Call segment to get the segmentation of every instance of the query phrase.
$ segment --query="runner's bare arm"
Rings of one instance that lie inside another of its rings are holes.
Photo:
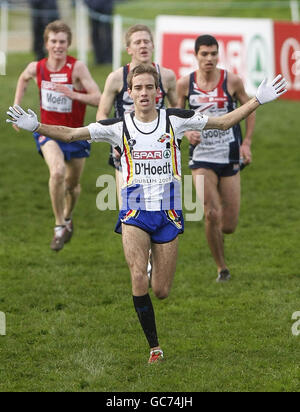
[[[183,77],[179,79],[178,80],[176,84],[177,96],[177,107],[180,108],[185,109],[188,94],[189,90],[189,75]],[[194,145],[195,146],[199,144],[201,140],[201,133],[198,131],[187,131],[186,130],[185,135],[190,144]]]
[[[242,79],[238,76],[232,73],[228,73],[228,82],[234,89],[234,95],[241,105],[245,104],[246,102],[250,100],[250,98],[246,92],[244,86]],[[245,119],[246,127],[244,141],[246,141],[250,144],[251,144],[253,132],[254,132],[255,122],[255,116],[256,118],[255,112],[253,112]]]
[[[214,129],[227,130],[244,119],[250,114],[257,109],[260,105],[260,104],[255,96],[245,104],[231,112],[219,117],[209,117],[205,127],[205,129]]]
[[[47,136],[55,140],[58,140],[67,143],[69,143],[81,140],[90,140],[90,135],[89,131],[87,127],[75,128],[71,128],[63,126],[55,126],[40,124],[36,130],[39,134]]]
[[[256,115],[253,111],[245,120],[245,134],[242,145],[240,147],[240,158],[243,159],[244,164],[249,164],[252,160],[252,155],[251,151],[252,137],[254,132]],[[228,83],[233,86],[234,90],[234,95],[241,105],[245,104],[250,98],[246,92],[244,86],[242,79],[238,76],[232,73],[228,74]]]
[[[42,135],[45,135],[55,140],[59,140],[66,143],[69,143],[80,140],[90,140],[90,133],[88,127],[75,128],[71,128],[63,126],[55,125],[48,125],[40,123],[35,112],[33,112],[30,108],[27,112],[18,105],[14,105],[13,107],[10,107],[7,113],[9,117],[6,121],[15,125],[22,129],[26,130],[30,132],[37,132]]]
[[[36,80],[36,74],[37,62],[31,62],[25,69],[21,74],[18,79],[15,93],[14,104],[21,104],[23,98],[26,92],[30,80]]]
[[[185,109],[188,93],[189,80],[189,76],[185,76],[178,79],[176,84],[177,98],[177,107],[180,108]]]
[[[77,61],[74,67],[73,76],[73,83],[76,89],[82,89],[86,91],[86,93],[81,93],[70,89],[64,85],[56,84],[56,90],[65,94],[65,95],[73,100],[76,100],[84,104],[91,105],[97,108],[101,97],[101,93],[98,86],[92,77],[86,65],[82,61]]]
[[[122,88],[122,84],[123,68],[120,68],[114,72],[110,73],[106,80],[102,96],[99,104],[97,113],[96,117],[97,121],[109,118],[111,111],[113,107],[115,98]]]
[[[167,99],[169,104],[168,106],[172,108],[176,108],[177,106],[177,101],[176,82],[176,78],[175,74],[172,70],[161,67],[161,73],[163,86],[165,90]]]
[[[235,110],[223,116],[217,117],[209,117],[205,129],[217,129],[226,130],[239,122],[244,119],[257,109],[260,105],[271,102],[279,97],[283,94],[287,92],[287,84],[286,80],[281,76],[283,75],[278,75],[276,78],[269,82],[265,78],[262,82],[258,88],[255,96],[244,104]]]

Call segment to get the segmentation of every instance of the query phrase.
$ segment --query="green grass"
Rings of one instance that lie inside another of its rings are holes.
[[[16,133],[5,121],[6,108],[12,103],[17,75],[33,56],[26,54],[9,55],[7,76],[0,77],[1,94],[0,111],[1,130],[0,135],[1,162],[0,185],[0,309],[7,316],[7,336],[0,336],[0,391],[134,392],[209,391],[299,391],[300,338],[292,335],[292,314],[299,310],[300,273],[299,264],[299,159],[300,151],[298,131],[300,102],[279,101],[258,109],[253,148],[254,163],[242,173],[242,202],[240,222],[236,234],[226,237],[226,254],[233,277],[232,282],[224,285],[215,284],[216,270],[205,239],[203,222],[187,222],[185,233],[181,238],[177,272],[170,297],[163,302],[153,298],[160,341],[166,356],[166,362],[153,368],[147,365],[148,348],[132,305],[130,278],[123,255],[120,236],[113,233],[117,211],[99,212],[96,207],[97,188],[96,182],[98,175],[113,172],[107,164],[109,145],[94,144],[91,157],[87,162],[82,181],[82,194],[74,215],[76,232],[71,244],[58,254],[51,252],[49,245],[52,234],[53,221],[48,192],[48,171],[42,159],[36,154],[34,142],[27,132]],[[91,67],[92,73],[102,89],[110,67]],[[24,100],[24,106],[37,109],[37,91],[32,83]],[[187,166],[188,148],[186,140],[182,149],[184,175],[189,173]],[[94,121],[96,109],[88,108],[86,123]]]
[[[204,1],[196,0],[189,0],[185,1],[179,0],[131,0],[119,3],[116,8],[116,12],[128,18],[153,19],[159,14],[197,16],[233,17],[264,18],[270,18],[278,20],[291,20],[290,4],[289,0],[285,0],[281,3],[267,0],[255,0],[251,1],[235,0],[208,0]]]

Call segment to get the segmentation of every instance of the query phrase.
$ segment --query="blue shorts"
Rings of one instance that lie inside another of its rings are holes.
[[[154,211],[132,210],[120,210],[119,218],[114,232],[121,234],[122,232],[122,223],[130,225],[136,226],[145,231],[149,234],[153,243],[167,243],[172,241],[180,234],[184,233],[184,221],[182,211],[169,210],[163,211]]]
[[[194,162],[192,166],[189,167],[192,169],[197,169],[201,168],[213,170],[219,178],[222,177],[228,177],[236,175],[241,169],[239,162],[226,164],[215,163],[205,162],[199,161],[201,162]]]
[[[68,161],[74,158],[84,158],[90,156],[90,144],[86,141],[79,141],[71,143],[65,143],[56,141],[62,151],[64,155],[65,160]],[[42,155],[41,147],[47,142],[53,140],[53,139],[47,137],[39,134],[40,133],[34,132],[33,136],[35,140],[38,152]]]

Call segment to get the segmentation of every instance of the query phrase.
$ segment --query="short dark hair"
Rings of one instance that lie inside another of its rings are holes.
[[[160,87],[159,86],[159,76],[157,71],[153,65],[144,64],[140,64],[130,71],[127,77],[127,81],[128,87],[131,91],[132,89],[132,84],[133,78],[139,75],[147,73],[148,74],[152,75],[154,79],[156,88]]]
[[[218,50],[219,49],[219,45],[215,37],[206,34],[198,37],[195,42],[195,53],[197,54],[199,50],[202,45],[209,46],[210,46],[216,45]]]

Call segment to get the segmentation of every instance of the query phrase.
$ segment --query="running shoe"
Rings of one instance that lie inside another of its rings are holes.
[[[68,243],[71,239],[73,235],[74,230],[73,225],[73,223],[71,219],[70,219],[66,221],[66,229],[64,237],[64,243]]]
[[[59,251],[64,247],[65,239],[66,227],[64,226],[56,226],[54,229],[54,236],[51,243],[50,248],[53,250],[58,252]]]
[[[163,351],[161,349],[158,349],[150,351],[150,357],[148,362],[149,364],[156,363],[163,361],[164,359]]]
[[[231,278],[231,277],[230,273],[228,269],[224,269],[220,271],[216,280],[216,282],[226,282],[230,280]]]

